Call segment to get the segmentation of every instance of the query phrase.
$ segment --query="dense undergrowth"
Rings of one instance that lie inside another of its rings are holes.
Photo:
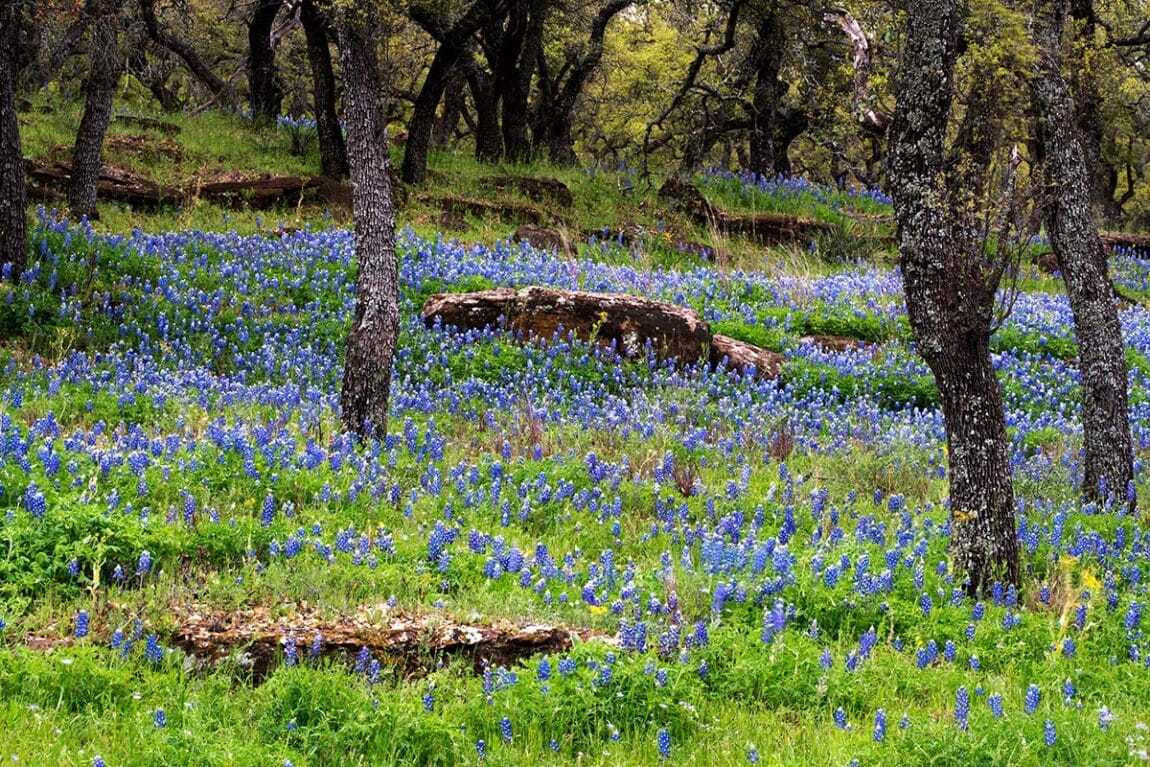
[[[1069,309],[1057,291],[1023,291],[994,343],[1007,406],[1025,563],[1023,589],[997,589],[980,603],[964,598],[948,558],[944,435],[929,372],[913,352],[896,272],[881,264],[836,265],[783,253],[764,269],[717,266],[667,250],[664,269],[643,245],[587,244],[578,260],[506,242],[465,243],[409,226],[399,237],[404,320],[387,441],[360,446],[337,428],[340,354],[352,297],[350,232],[316,225],[282,235],[187,229],[103,233],[41,215],[25,280],[0,294],[0,759],[38,764],[178,765],[479,764],[1114,764],[1143,762],[1150,691],[1145,609],[1149,534],[1143,517],[1079,504],[1079,392]],[[533,345],[495,328],[464,333],[422,326],[417,309],[431,292],[534,284],[642,294],[697,308],[716,330],[784,353],[782,378],[764,382],[650,359],[627,360],[566,336]],[[542,622],[578,628],[591,638],[565,653],[474,673],[471,664],[445,656],[425,674],[409,674],[385,657],[335,659],[324,652],[323,636],[289,634],[268,677],[253,676],[240,649],[224,665],[206,670],[172,646],[171,636],[188,616],[258,609],[286,620],[302,612],[333,623],[352,615],[432,614],[444,620]],[[1139,455],[1150,445],[1150,314],[1133,305],[1123,311]],[[772,187],[713,174],[699,186],[767,211]],[[881,199],[806,187],[829,221],[847,203],[869,212]],[[1130,253],[1114,260],[1117,279],[1132,292],[1149,288],[1147,261]],[[845,336],[864,343],[835,352],[810,337]]]

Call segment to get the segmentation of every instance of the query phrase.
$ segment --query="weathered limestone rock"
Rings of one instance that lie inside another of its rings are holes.
[[[686,364],[698,362],[711,340],[710,330],[699,314],[692,309],[629,295],[558,290],[539,287],[529,287],[518,291],[506,288],[462,294],[435,294],[423,306],[424,321],[431,326],[438,318],[443,324],[466,329],[479,328],[494,325],[501,319],[507,328],[531,337],[544,339],[551,338],[557,331],[574,332],[577,337],[614,345],[619,353],[627,357],[643,356],[649,340],[659,358],[675,358]]]
[[[775,379],[781,374],[784,358],[781,354],[723,335],[713,335],[710,345],[710,362],[715,367],[739,372],[744,375],[754,374],[759,379]]]

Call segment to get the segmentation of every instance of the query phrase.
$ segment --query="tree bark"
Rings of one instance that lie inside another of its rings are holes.
[[[348,175],[348,161],[346,144],[336,109],[336,88],[326,19],[312,0],[304,0],[301,9],[301,20],[305,34],[308,58],[312,73],[313,87],[313,106],[317,127],[322,173],[329,178],[342,179]]]
[[[254,120],[265,123],[273,121],[279,116],[283,99],[283,92],[275,65],[275,48],[272,41],[272,29],[277,15],[283,4],[283,0],[258,0],[248,27],[249,53],[247,63],[249,86],[249,97]]]
[[[71,179],[68,197],[69,210],[73,216],[94,218],[96,214],[97,185],[102,165],[102,152],[105,134],[111,119],[115,90],[119,80],[123,64],[118,43],[121,1],[100,3],[95,9],[89,44],[89,73],[84,85],[85,104],[74,147]]]
[[[0,2],[0,188],[3,192],[0,196],[0,279],[16,281],[26,265],[27,255],[27,221],[24,165],[21,147],[14,88],[17,74],[15,34],[20,22],[20,5],[12,2]]]
[[[942,399],[950,474],[951,544],[958,567],[966,576],[968,591],[978,594],[997,580],[1018,583],[1019,569],[1012,482],[1001,393],[989,350],[997,277],[989,285],[983,270],[984,256],[969,247],[967,212],[954,209],[944,170],[958,40],[957,0],[920,0],[908,6],[908,24],[891,139],[890,181],[898,232],[899,255],[909,318],[917,348],[933,372]]]
[[[357,272],[355,307],[347,341],[341,398],[342,419],[346,428],[363,438],[381,438],[386,434],[391,376],[400,323],[394,212],[387,145],[384,89],[376,49],[379,26],[370,0],[356,0],[341,6],[337,12],[340,54],[345,86],[345,108],[353,198]]]
[[[1030,85],[1037,115],[1037,135],[1046,176],[1047,222],[1052,247],[1061,271],[1074,318],[1080,360],[1085,458],[1084,494],[1087,500],[1103,503],[1112,495],[1120,502],[1135,500],[1126,493],[1133,488],[1133,449],[1129,418],[1129,405],[1123,341],[1114,288],[1110,279],[1106,250],[1093,218],[1089,165],[1075,121],[1075,105],[1060,66],[1063,28],[1067,10],[1066,0],[1036,0],[1033,32],[1038,56],[1036,74]]]

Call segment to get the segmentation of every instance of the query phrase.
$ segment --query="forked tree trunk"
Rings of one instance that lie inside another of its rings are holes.
[[[370,0],[342,4],[337,11],[340,53],[345,87],[345,108],[352,187],[357,270],[355,307],[347,341],[341,400],[342,419],[346,428],[364,438],[382,438],[386,433],[392,367],[399,331],[398,277],[395,244],[395,218],[389,169],[383,84],[376,51],[379,28]]]
[[[16,280],[26,266],[27,252],[27,231],[25,177],[14,91],[17,72],[16,60],[17,50],[15,36],[19,22],[20,6],[16,3],[4,1],[0,3],[0,187],[3,191],[0,195],[0,269],[8,270],[10,279]]]
[[[517,53],[505,77],[497,80],[502,86],[502,128],[505,159],[515,162],[527,161],[533,152],[529,134],[529,120],[528,106],[534,72],[542,44],[544,25],[552,0],[520,0],[523,16],[518,23],[524,24]]]
[[[1076,108],[1060,68],[1063,27],[1067,11],[1066,0],[1036,0],[1034,34],[1037,53],[1037,73],[1030,83],[1037,116],[1037,133],[1047,181],[1047,221],[1051,243],[1061,271],[1074,318],[1080,358],[1085,458],[1084,496],[1089,500],[1104,503],[1109,495],[1122,502],[1135,500],[1127,491],[1133,487],[1133,449],[1129,419],[1126,363],[1115,292],[1110,278],[1106,251],[1093,217],[1090,171],[1075,119]]]
[[[312,71],[313,89],[313,106],[317,127],[322,173],[329,178],[342,179],[348,175],[347,147],[336,109],[336,90],[326,20],[312,0],[305,0],[301,8],[301,21],[305,34],[309,63]]]
[[[279,116],[283,99],[283,93],[274,62],[275,50],[271,37],[272,27],[284,0],[258,0],[248,27],[249,50],[247,63],[249,86],[249,97],[254,120],[264,123],[273,121]]]
[[[122,61],[118,44],[119,13],[122,1],[114,1],[99,4],[93,19],[89,44],[89,73],[84,85],[85,104],[75,143],[68,199],[71,214],[76,217],[86,216],[92,219],[96,214],[97,185],[102,166],[102,153],[105,135],[111,119],[115,91],[122,69]]]
[[[986,284],[981,251],[971,252],[962,212],[953,210],[945,180],[946,140],[953,97],[953,80],[958,44],[958,10],[956,0],[919,0],[909,5],[908,24],[891,139],[890,180],[898,231],[899,256],[909,318],[918,350],[932,370],[941,395],[949,449],[951,524],[951,541],[954,557],[971,593],[985,590],[996,580],[1018,583],[1019,571],[1013,495],[1002,400],[989,349],[995,286]]]

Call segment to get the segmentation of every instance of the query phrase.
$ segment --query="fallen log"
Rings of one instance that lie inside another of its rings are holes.
[[[360,613],[334,621],[324,621],[305,614],[271,619],[266,609],[186,615],[171,637],[172,644],[207,667],[235,657],[259,679],[285,658],[286,645],[294,642],[299,658],[311,656],[314,641],[320,656],[352,661],[366,648],[373,658],[409,673],[432,670],[445,656],[466,659],[478,673],[487,665],[510,666],[532,655],[561,653],[569,650],[575,640],[585,638],[570,629],[540,624],[519,625],[506,622],[487,624],[454,622],[442,616],[396,616],[379,623]]]
[[[1150,235],[1143,235],[1130,233],[1100,232],[1102,238],[1107,247],[1111,248],[1120,247],[1138,250],[1150,250]]]
[[[128,170],[106,165],[101,169],[97,184],[97,199],[116,201],[141,209],[152,209],[176,205],[182,202],[183,196],[179,189],[159,185]],[[26,161],[25,167],[29,195],[35,199],[54,200],[63,196],[71,181],[71,163],[59,162],[50,165]]]
[[[613,346],[624,358],[645,355],[648,341],[660,359],[674,358],[685,364],[698,362],[711,341],[709,326],[695,310],[631,295],[558,290],[540,287],[530,287],[519,290],[506,288],[468,293],[432,295],[423,306],[424,321],[429,327],[437,323],[462,329],[481,329],[502,324],[511,331],[539,339],[549,339],[557,333],[573,332],[578,338]]]

